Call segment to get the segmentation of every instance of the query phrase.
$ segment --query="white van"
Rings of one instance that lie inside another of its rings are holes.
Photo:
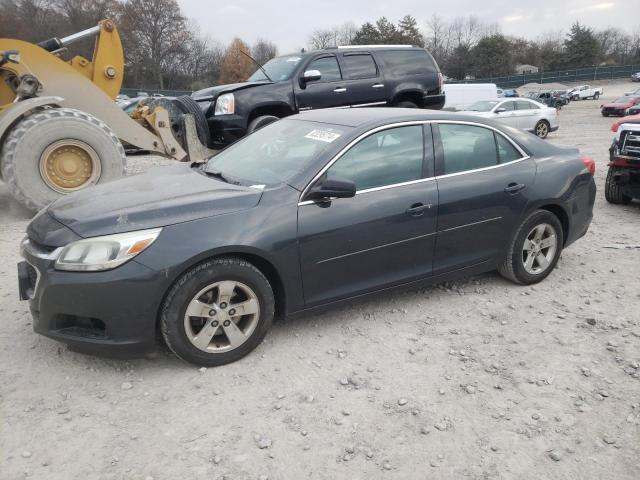
[[[488,83],[479,84],[444,84],[444,91],[446,98],[445,104],[443,110],[464,110],[466,106],[481,100],[494,100],[498,98],[498,90],[496,84]]]

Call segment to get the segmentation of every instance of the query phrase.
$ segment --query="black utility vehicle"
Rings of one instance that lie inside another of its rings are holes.
[[[442,76],[436,63],[430,54],[422,48],[398,45],[363,46],[337,47],[273,58],[242,83],[217,86],[195,92],[192,96],[204,111],[210,129],[213,149],[223,147],[277,119],[308,110],[344,107],[383,106],[442,109],[446,98],[442,90]]]

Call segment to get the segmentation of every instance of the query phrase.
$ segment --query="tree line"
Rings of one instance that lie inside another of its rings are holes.
[[[272,42],[260,39],[251,46],[239,39],[234,39],[227,47],[203,32],[196,22],[185,17],[176,0],[0,0],[0,37],[15,38],[35,43],[53,37],[62,37],[95,26],[102,19],[108,18],[114,20],[118,28],[124,48],[126,64],[124,86],[132,88],[194,90],[221,83],[230,83],[244,80],[257,68],[252,60],[240,52],[251,54],[259,63],[264,63],[277,54],[277,48]],[[90,57],[94,41],[86,40],[74,47],[64,57],[79,54]]]
[[[245,52],[262,64],[278,54],[278,49],[273,42],[261,38],[251,46],[238,37],[226,45],[203,32],[195,21],[186,18],[176,0],[0,0],[0,36],[38,42],[51,37],[61,37],[96,25],[99,20],[109,18],[116,22],[123,42],[126,65],[124,86],[132,88],[194,90],[217,84],[244,81],[257,67]],[[349,21],[331,28],[315,30],[306,41],[306,48],[317,49],[338,45],[391,44],[408,44],[425,47],[431,52],[445,75],[455,79],[492,77],[514,73],[517,64],[534,65],[545,71],[596,65],[640,63],[640,28],[636,27],[632,33],[619,28],[596,30],[575,22],[567,35],[553,31],[532,40],[502,34],[498,23],[483,22],[475,16],[459,17],[448,21],[434,14],[420,27],[414,15],[405,15],[396,24],[384,17],[359,25]],[[69,53],[91,54],[92,42],[88,40],[72,48]]]
[[[590,66],[640,63],[640,24],[631,33],[615,26],[600,31],[575,22],[566,36],[559,32],[549,32],[534,40],[504,35],[497,23],[484,22],[474,16],[460,17],[447,21],[435,13],[426,22],[424,30],[420,29],[414,16],[406,15],[395,24],[383,16],[373,23],[368,22],[358,27],[350,21],[332,28],[315,30],[308,41],[313,48],[324,48],[331,45],[348,44],[393,44],[404,43],[427,48],[435,58],[443,73],[455,79],[464,79],[468,77],[483,78],[513,74],[517,65],[533,65],[543,71],[567,69]]]

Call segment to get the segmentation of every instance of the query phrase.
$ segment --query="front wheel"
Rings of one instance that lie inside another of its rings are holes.
[[[631,202],[632,198],[624,194],[621,189],[619,185],[615,182],[614,177],[615,173],[619,170],[619,167],[609,167],[605,183],[605,198],[609,203],[614,204],[628,204]]]
[[[254,118],[248,125],[247,130],[247,134],[250,134],[279,119],[277,116],[269,115],[265,115]]]
[[[274,294],[269,281],[255,266],[244,260],[234,257],[222,257],[207,261],[186,272],[169,291],[161,311],[161,332],[168,346],[181,359],[200,366],[218,366],[238,360],[253,350],[263,340],[273,320],[275,308]]]
[[[535,126],[534,131],[537,137],[544,139],[549,135],[550,127],[549,123],[545,120],[540,120]]]
[[[548,276],[557,263],[564,244],[564,236],[561,223],[554,214],[546,210],[536,210],[525,219],[512,240],[504,260],[498,267],[499,272],[506,278],[516,283],[528,285],[539,282]]]

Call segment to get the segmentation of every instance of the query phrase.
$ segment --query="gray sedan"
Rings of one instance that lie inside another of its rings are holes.
[[[19,266],[20,295],[31,304],[34,331],[93,353],[116,349],[137,354],[153,345],[159,336],[181,358],[199,365],[221,365],[241,358],[260,344],[275,317],[299,314],[377,292],[438,282],[493,270],[520,285],[541,282],[555,267],[562,250],[585,234],[592,219],[595,190],[593,160],[581,156],[577,149],[556,147],[514,128],[479,118],[448,113],[407,109],[352,109],[316,111],[281,119],[239,141],[201,165],[180,164],[87,189],[64,197],[39,213],[30,224],[21,250],[25,260]]]
[[[529,99],[520,98],[515,99],[480,101],[476,102],[468,107],[463,113],[498,121],[506,125],[532,132],[541,138],[546,138],[549,133],[558,130],[559,126],[558,114],[556,109],[547,106],[539,102]]]

